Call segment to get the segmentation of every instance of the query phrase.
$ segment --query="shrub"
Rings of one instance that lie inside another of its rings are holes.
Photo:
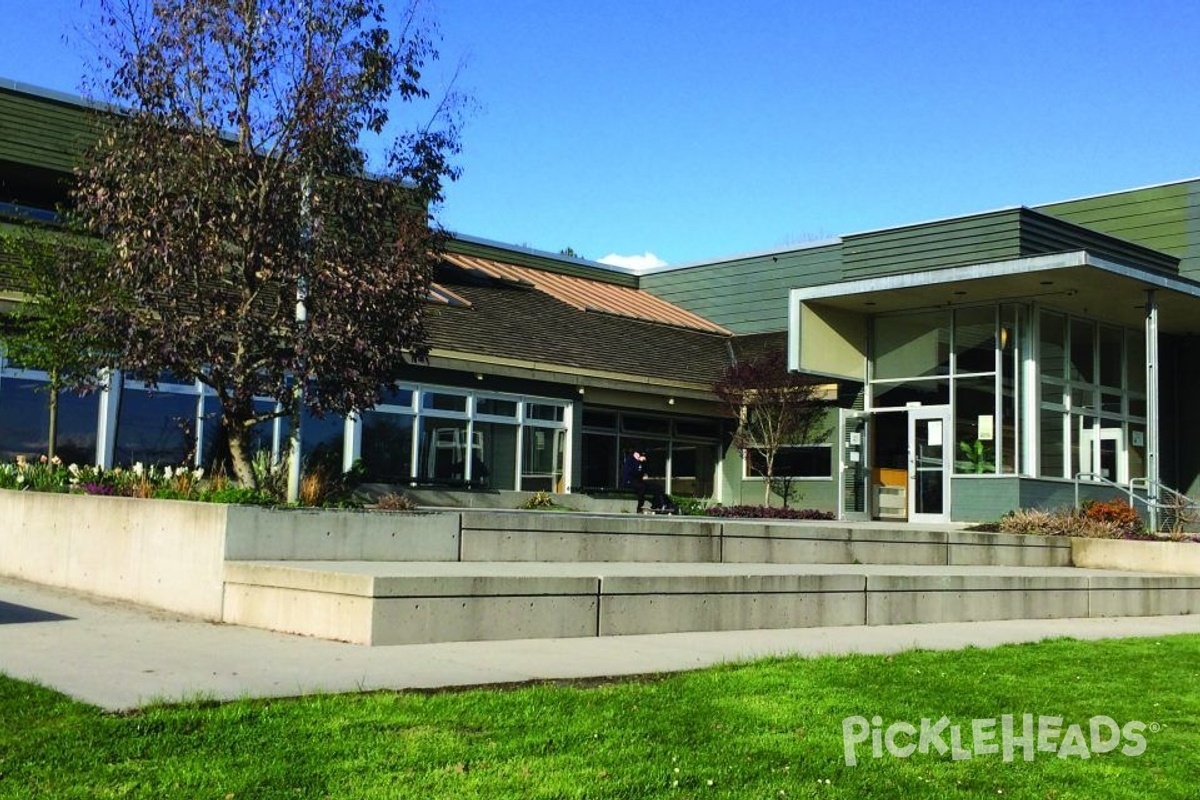
[[[1129,530],[1112,521],[1101,519],[1091,519],[1084,514],[1073,509],[1063,509],[1055,511],[1048,511],[1036,509],[1017,509],[1003,516],[999,523],[999,531],[1007,533],[1030,534],[1034,535],[1113,539],[1126,537]]]
[[[376,502],[376,508],[380,510],[389,511],[412,511],[416,509],[416,503],[408,496],[402,493],[394,492],[380,496]]]
[[[197,498],[205,502],[231,504],[268,506],[275,505],[275,499],[268,494],[252,488],[228,484],[215,488],[209,488]]]
[[[1142,531],[1144,527],[1143,521],[1135,509],[1128,504],[1117,500],[1110,501],[1090,501],[1084,504],[1082,511],[1083,516],[1089,520],[1112,523],[1127,532],[1134,533]]]
[[[670,496],[670,500],[679,510],[679,515],[696,516],[701,516],[706,515],[709,508],[713,506],[713,500],[706,498],[682,497]]]
[[[724,518],[785,519],[798,520],[834,520],[834,513],[812,509],[781,508],[762,506],[718,506],[709,507],[704,513],[709,516]]]
[[[553,508],[556,507],[553,497],[549,492],[539,491],[519,505],[518,508],[524,510],[532,510]]]

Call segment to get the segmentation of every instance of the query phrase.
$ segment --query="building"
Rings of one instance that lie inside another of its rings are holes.
[[[633,444],[649,448],[652,470],[674,494],[757,503],[763,485],[729,443],[729,421],[723,419],[709,388],[732,359],[787,345],[793,368],[835,382],[840,409],[830,419],[828,440],[790,448],[782,463],[800,487],[800,504],[854,517],[925,521],[990,519],[1016,507],[1069,505],[1079,483],[1087,496],[1166,485],[1191,494],[1200,490],[1197,425],[1187,412],[1200,322],[1200,179],[1031,208],[1021,207],[851,235],[809,245],[639,273],[459,235],[439,268],[427,315],[433,350],[428,365],[412,365],[383,404],[352,419],[307,420],[302,450],[349,464],[360,458],[372,478],[399,483],[533,491],[578,492],[615,488],[622,451]],[[198,386],[162,384],[156,393],[117,375],[106,390],[84,398],[65,397],[59,447],[66,457],[103,463],[209,461],[221,447],[211,402]],[[50,219],[75,158],[88,139],[88,119],[78,99],[19,85],[0,85],[0,216]],[[45,447],[44,375],[4,363],[0,373],[0,456],[43,452]],[[288,432],[283,419],[258,431],[258,446],[277,454]]]

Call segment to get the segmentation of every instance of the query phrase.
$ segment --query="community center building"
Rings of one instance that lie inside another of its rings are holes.
[[[431,350],[428,363],[409,365],[381,405],[348,418],[305,419],[301,452],[362,465],[371,480],[402,485],[451,486],[486,492],[537,491],[588,493],[617,487],[623,453],[633,445],[648,450],[650,471],[671,493],[732,504],[762,502],[762,480],[730,444],[732,428],[711,388],[730,363],[786,348],[791,368],[826,382],[837,403],[820,438],[785,448],[777,465],[798,490],[792,504],[832,511],[842,518],[936,521],[993,519],[1014,508],[1067,506],[1081,485],[1086,496],[1108,496],[1119,486],[1143,492],[1166,486],[1191,495],[1200,490],[1200,425],[1191,411],[1200,350],[1200,178],[1034,207],[1023,206],[862,233],[749,255],[637,272],[457,234],[437,269],[426,311]],[[222,449],[213,399],[199,385],[160,383],[155,391],[117,373],[96,393],[61,397],[57,449],[64,459],[105,465],[212,463]],[[88,143],[90,108],[78,98],[9,82],[0,87],[0,225],[53,224],[76,160]],[[47,451],[47,374],[0,360],[0,459]],[[288,439],[287,420],[256,430],[256,447],[279,456]],[[22,301],[19,288],[4,278],[5,253],[0,253],[0,314]]]

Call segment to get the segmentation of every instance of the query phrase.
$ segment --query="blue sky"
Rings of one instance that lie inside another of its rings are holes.
[[[439,217],[451,231],[553,251],[569,246],[588,258],[652,254],[672,265],[790,245],[852,232],[1015,205],[1029,205],[1199,176],[1197,141],[1200,136],[1200,4],[1189,0],[1029,0],[1022,2],[707,0],[441,0],[434,6],[442,31],[443,64],[431,75],[435,88],[462,62],[460,84],[478,103],[464,131],[463,178],[449,189]],[[5,17],[0,77],[66,91],[77,91],[87,46],[84,34],[95,0],[41,0]]]

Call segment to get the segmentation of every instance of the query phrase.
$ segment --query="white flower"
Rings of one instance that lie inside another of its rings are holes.
[[[164,467],[163,477],[167,480],[171,480],[174,476],[174,469],[170,466]]]
[[[79,466],[75,463],[71,463],[67,468],[69,473],[73,476],[78,476],[80,472]]]
[[[196,467],[192,472],[192,476],[195,480],[199,480],[203,477],[204,473],[204,469],[200,467]]]
[[[141,461],[134,463],[132,469],[133,473],[140,478],[143,474],[145,469]]]

